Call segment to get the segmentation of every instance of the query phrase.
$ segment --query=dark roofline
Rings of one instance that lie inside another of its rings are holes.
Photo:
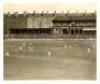
[[[49,29],[53,29],[51,28],[10,28],[10,30],[38,30],[36,29],[42,30]]]
[[[76,15],[96,15],[96,13],[94,12],[88,13],[25,13],[27,14],[21,13],[12,13],[8,12],[10,13],[4,13],[4,15],[9,16],[18,15],[25,16],[23,15],[30,16],[34,16],[32,15],[41,16],[43,14],[44,16],[47,15],[45,16],[50,15],[52,16],[53,15],[57,16],[60,15],[68,16],[66,15],[73,15],[71,16]]]
[[[96,15],[71,15],[67,16],[56,16],[53,20],[53,22],[57,22],[60,21],[58,22],[69,21],[96,21]]]

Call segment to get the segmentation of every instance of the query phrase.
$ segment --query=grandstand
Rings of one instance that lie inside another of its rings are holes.
[[[31,13],[27,13],[19,14],[16,12],[12,14],[9,13],[5,14],[4,15],[4,36],[8,38],[12,37],[13,38],[58,38],[56,37],[63,38],[96,38],[96,13],[68,13],[64,14],[60,13],[43,13],[45,12],[39,13],[34,13],[36,12]]]

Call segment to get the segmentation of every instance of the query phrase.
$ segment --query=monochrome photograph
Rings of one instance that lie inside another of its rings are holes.
[[[4,44],[3,51],[3,76],[4,80],[96,80],[96,38],[97,40],[96,34],[97,30],[96,25],[96,16],[97,18],[96,4],[94,3],[81,3],[76,4],[72,3],[73,4],[63,3],[5,3],[3,7],[3,46]]]

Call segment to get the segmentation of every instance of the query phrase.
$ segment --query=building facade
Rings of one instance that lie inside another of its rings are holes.
[[[51,14],[49,13],[35,13],[35,12],[30,14],[28,13],[19,14],[17,13],[10,14],[8,13],[9,14],[4,14],[4,35],[5,37],[20,38],[42,38],[40,37],[49,38],[58,38],[56,37],[63,38],[96,38],[96,13],[66,13],[68,14],[56,13],[56,12]]]

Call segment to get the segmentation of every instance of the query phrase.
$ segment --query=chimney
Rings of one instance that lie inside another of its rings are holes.
[[[56,15],[56,11],[54,11],[54,15]]]
[[[10,16],[12,14],[9,12],[7,12],[7,16]]]
[[[33,11],[33,15],[35,15],[36,11]]]
[[[93,14],[96,15],[96,11],[95,10]]]
[[[18,16],[18,12],[14,12],[14,15],[17,16]]]
[[[49,14],[48,10],[47,13],[48,14]]]
[[[68,10],[66,15],[69,16],[69,10]]]
[[[23,14],[25,17],[27,15],[27,11],[24,11]]]
[[[86,14],[86,9],[83,15],[85,16]]]
[[[61,11],[61,14],[64,14],[64,11]]]
[[[44,15],[44,11],[43,10],[41,15],[43,16]]]

